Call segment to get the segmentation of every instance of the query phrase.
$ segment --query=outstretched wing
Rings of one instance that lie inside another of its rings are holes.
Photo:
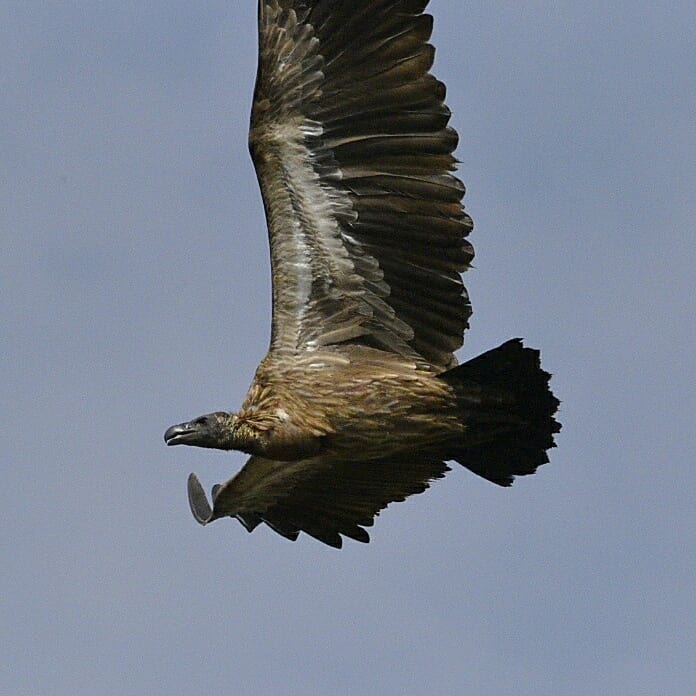
[[[430,481],[443,477],[449,467],[439,460],[378,460],[363,462],[336,462],[318,457],[295,462],[279,462],[252,456],[238,474],[224,484],[215,486],[212,493],[213,505],[212,509],[195,474],[189,476],[189,502],[195,518],[203,525],[225,516],[235,517],[250,531],[263,522],[287,539],[295,540],[302,531],[329,545],[341,548],[343,535],[362,542],[369,542],[369,536],[364,527],[372,525],[376,515],[389,504],[426,490]]]
[[[460,274],[474,257],[472,248],[465,238],[473,224],[461,205],[465,186],[452,174],[457,135],[448,125],[450,113],[444,103],[445,87],[429,73],[435,50],[428,43],[432,28],[432,16],[422,14],[428,0],[259,0],[259,61],[250,132],[250,148],[261,187],[269,230],[273,278],[272,350],[303,351],[326,345],[360,343],[409,357],[440,370],[452,366],[471,312]]]

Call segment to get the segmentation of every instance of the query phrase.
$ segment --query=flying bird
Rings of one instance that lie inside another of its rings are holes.
[[[262,194],[270,243],[273,307],[270,345],[239,412],[214,412],[168,428],[165,443],[239,451],[252,455],[236,476],[212,489],[212,506],[194,473],[188,479],[190,510],[201,525],[226,516],[237,518],[250,532],[262,522],[292,541],[302,532],[339,548],[345,536],[364,543],[376,515],[389,504],[421,492],[450,469],[445,462],[455,461],[489,481],[505,487],[545,463],[560,426],[553,418],[559,403],[548,388],[549,374],[540,368],[539,352],[514,339],[459,366],[455,357],[472,312],[461,276],[475,255],[467,237],[473,225],[462,204],[464,185],[453,173],[458,135],[449,123],[444,85],[429,72],[433,63],[432,16],[423,13],[429,0],[258,0],[259,59],[248,141]]]

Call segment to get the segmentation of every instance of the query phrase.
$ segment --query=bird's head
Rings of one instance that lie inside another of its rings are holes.
[[[164,434],[164,439],[167,445],[186,445],[227,450],[236,448],[234,442],[235,423],[237,419],[236,414],[224,412],[213,412],[183,423],[171,426]]]

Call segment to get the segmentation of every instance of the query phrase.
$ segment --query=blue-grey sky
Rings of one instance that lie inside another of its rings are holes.
[[[166,426],[210,410],[237,407],[268,344],[270,285],[265,225],[245,138],[256,63],[255,1],[0,2],[0,382],[2,386],[0,633],[0,693],[25,695],[134,694],[536,694],[681,694],[696,693],[694,585],[695,244],[694,7],[688,2],[433,2],[437,75],[447,83],[469,209],[475,221],[476,268],[465,277],[475,308],[462,359],[519,335],[540,348],[562,406],[563,429],[549,466],[503,490],[457,468],[425,494],[391,507],[377,520],[369,546],[349,542],[338,552],[303,536],[294,545],[264,528],[250,534],[231,519],[200,528],[188,512],[185,477],[195,470],[206,485],[227,479],[244,461],[243,455],[163,446]]]

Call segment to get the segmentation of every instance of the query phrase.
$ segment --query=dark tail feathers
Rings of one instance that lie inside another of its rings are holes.
[[[548,385],[550,375],[540,368],[539,350],[523,347],[521,339],[512,340],[440,375],[458,392],[467,429],[461,445],[448,453],[447,459],[454,459],[475,473],[501,486],[510,486],[515,476],[533,474],[540,465],[549,462],[546,450],[555,446],[553,436],[562,426],[553,418],[559,404]]]

